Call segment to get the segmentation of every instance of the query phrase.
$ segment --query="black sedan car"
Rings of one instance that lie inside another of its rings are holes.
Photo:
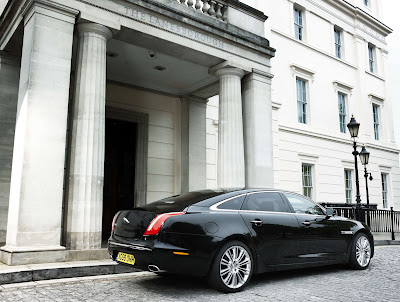
[[[374,253],[373,237],[368,227],[360,222],[333,215],[333,209],[327,210],[302,195],[280,190],[248,189],[229,192],[208,190],[185,193],[154,202],[131,210],[120,211],[115,215],[112,225],[112,233],[108,243],[108,250],[113,260],[127,265],[161,274],[165,272],[198,276],[206,276],[211,286],[223,292],[236,292],[242,290],[249,282],[252,275],[269,271],[290,269],[333,264],[348,263],[353,269],[363,269],[367,268]]]

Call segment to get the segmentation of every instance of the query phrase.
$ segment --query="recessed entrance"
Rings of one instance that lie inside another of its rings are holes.
[[[105,153],[104,176],[103,203],[102,237],[103,241],[109,238],[111,231],[111,225],[114,214],[121,210],[134,208],[135,204],[135,172],[138,131],[137,123],[115,119],[107,118],[105,124]]]

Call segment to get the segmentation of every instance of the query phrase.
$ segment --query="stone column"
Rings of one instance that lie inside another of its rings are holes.
[[[181,142],[182,149],[181,154],[182,161],[181,166],[182,173],[181,180],[181,191],[184,192],[206,189],[206,107],[207,99],[193,98],[183,98],[181,101],[181,129],[182,133]]]
[[[70,166],[67,219],[67,247],[74,249],[96,249],[101,247],[102,213],[104,169],[105,107],[106,67],[106,43],[113,33],[106,27],[98,24],[90,23],[82,23],[77,26],[77,31],[79,35],[79,41],[74,100]]]
[[[57,250],[64,249],[60,245],[64,171],[69,89],[73,34],[75,19],[78,11],[51,2],[31,1],[23,13],[24,17],[24,32],[14,145],[6,244],[2,249],[2,261],[11,264],[21,264],[34,261],[35,254],[30,255],[26,254],[30,252]],[[42,253],[40,257],[46,257],[48,261],[57,260]]]
[[[258,71],[253,70],[251,74],[247,75],[243,80],[243,108],[244,130],[244,135],[246,178],[246,187],[253,188],[271,188],[274,186],[273,153],[272,107],[271,98],[271,81],[272,75]]]
[[[221,189],[228,190],[243,188],[245,184],[244,149],[243,140],[242,96],[241,93],[241,79],[245,73],[242,69],[228,67],[217,70],[214,74],[220,78],[219,109],[219,126],[218,149],[218,185]]]
[[[13,155],[14,134],[15,128],[19,86],[20,64],[20,60],[18,57],[12,56],[0,50],[0,243],[4,243],[6,240],[6,235],[8,211],[12,161]]]

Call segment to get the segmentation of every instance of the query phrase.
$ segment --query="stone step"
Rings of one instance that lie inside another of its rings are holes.
[[[83,261],[76,261],[52,263],[9,266],[4,264],[0,264],[0,285],[14,283],[38,281],[55,279],[90,276],[116,274],[137,272],[141,270],[119,264],[118,264],[110,259],[105,260]]]

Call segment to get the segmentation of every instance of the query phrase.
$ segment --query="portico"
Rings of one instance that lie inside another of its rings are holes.
[[[11,165],[11,155],[0,162],[2,199],[1,217],[7,217],[7,223],[0,223],[6,236],[1,252],[1,261],[10,265],[48,261],[65,261],[83,250],[79,259],[95,257],[88,252],[100,249],[114,212],[128,206],[133,207],[181,192],[206,188],[207,142],[206,110],[208,98],[219,94],[218,187],[227,190],[244,187],[273,187],[272,118],[270,61],[275,51],[264,37],[264,22],[267,18],[262,13],[237,1],[77,1],[30,0],[9,2],[0,20],[0,67],[11,59],[22,64],[7,64],[19,76],[18,91],[10,94],[7,116],[15,116],[15,137],[9,137],[0,147],[13,140],[11,172],[5,168]],[[9,123],[0,123],[0,133],[9,127]],[[4,104],[3,89],[0,89],[0,106]]]

